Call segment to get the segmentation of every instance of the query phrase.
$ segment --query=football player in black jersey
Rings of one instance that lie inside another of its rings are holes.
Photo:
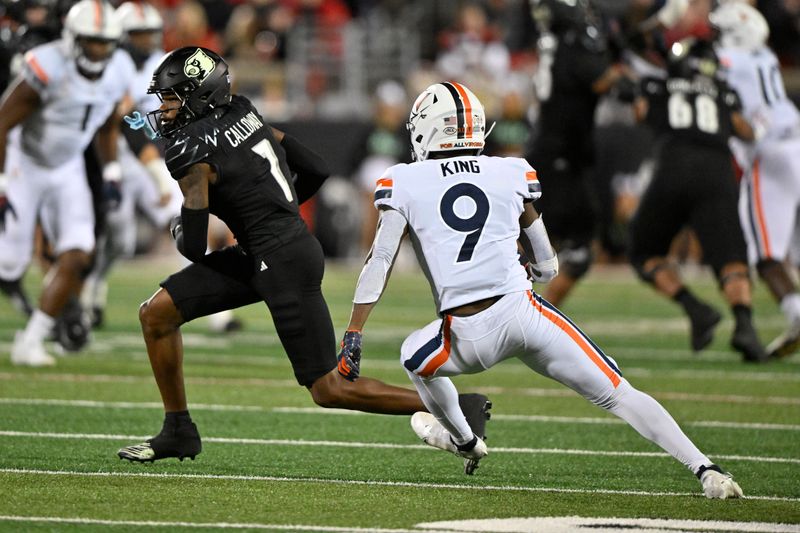
[[[188,47],[169,52],[155,70],[149,90],[163,100],[159,109],[147,115],[153,129],[166,140],[166,161],[172,177],[177,180],[185,198],[180,215],[171,226],[179,251],[194,263],[163,281],[159,290],[140,307],[140,319],[151,366],[161,394],[166,414],[162,431],[148,442],[119,449],[120,458],[143,462],[172,457],[193,457],[201,451],[201,439],[188,413],[182,370],[183,352],[180,325],[195,318],[257,302],[267,303],[279,337],[290,359],[298,383],[308,388],[314,401],[321,406],[390,414],[412,414],[426,409],[415,391],[394,387],[369,378],[355,379],[347,372],[358,365],[360,347],[350,346],[343,364],[338,365],[332,321],[320,288],[324,266],[322,249],[299,216],[298,205],[314,194],[329,174],[323,159],[292,137],[268,126],[247,98],[231,94],[228,67],[222,58],[206,48]],[[205,255],[209,212],[226,222],[239,244]]]
[[[704,261],[713,268],[723,295],[731,307],[736,323],[730,344],[749,362],[763,362],[768,359],[753,326],[751,314],[751,285],[747,263],[746,247],[737,212],[738,190],[728,144],[731,134],[752,141],[754,132],[741,114],[738,96],[718,75],[718,61],[710,43],[703,41],[685,41],[674,44],[669,54],[668,69],[666,78],[644,78],[641,84],[642,95],[635,104],[637,115],[650,125],[659,139],[656,157],[657,168],[630,226],[630,260],[642,279],[651,284],[661,293],[681,304],[690,319],[692,348],[696,351],[702,350],[712,341],[714,329],[722,317],[718,312],[692,294],[684,285],[675,266],[666,258],[672,240],[684,225],[691,226],[702,245]]]

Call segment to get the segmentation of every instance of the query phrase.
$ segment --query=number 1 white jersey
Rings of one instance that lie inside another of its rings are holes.
[[[540,198],[541,190],[535,171],[524,159],[481,156],[467,156],[396,165],[389,168],[377,182],[375,207],[388,207],[399,211],[407,220],[410,235],[418,260],[428,279],[439,312],[490,297],[531,289],[524,267],[519,264],[517,242],[520,233],[519,218],[523,210],[523,202]]]
[[[55,168],[82,153],[91,141],[96,131],[107,119],[126,92],[135,71],[135,66],[127,53],[118,49],[113,54],[99,79],[89,80],[78,72],[75,60],[67,50],[64,41],[54,41],[34,48],[25,54],[22,76],[39,94],[43,105],[22,123],[22,150],[41,165],[50,168]]]

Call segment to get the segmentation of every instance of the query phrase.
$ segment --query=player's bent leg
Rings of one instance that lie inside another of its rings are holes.
[[[784,264],[772,259],[766,259],[757,262],[757,269],[760,276],[768,286],[772,294],[779,303],[787,323],[786,329],[765,348],[770,358],[781,358],[786,357],[800,349],[800,295]]]
[[[389,385],[381,381],[363,376],[352,382],[347,380],[339,374],[335,367],[330,371],[314,381],[309,387],[312,398],[317,405],[327,408],[338,408],[383,414],[410,415],[418,411],[425,410],[425,406],[417,393],[413,390]]]
[[[763,363],[769,360],[767,353],[757,335],[752,319],[752,306],[751,284],[747,265],[738,261],[727,263],[717,270],[720,287],[734,314],[735,320],[735,328],[730,342],[732,347],[742,354],[743,361],[754,363]]]

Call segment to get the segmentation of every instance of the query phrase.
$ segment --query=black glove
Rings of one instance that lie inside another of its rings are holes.
[[[341,350],[337,357],[338,361],[338,372],[346,379],[350,381],[354,381],[359,377],[360,371],[361,349],[362,333],[359,331],[347,330],[341,342]]]
[[[181,237],[183,228],[181,215],[175,215],[171,220],[169,226],[169,230],[172,237],[176,242]]]

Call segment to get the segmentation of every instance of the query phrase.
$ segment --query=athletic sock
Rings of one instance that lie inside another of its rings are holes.
[[[27,339],[36,341],[37,342],[43,342],[45,338],[49,335],[55,326],[56,320],[39,309],[36,309],[31,316],[25,329],[24,334]]]
[[[182,410],[184,411],[168,412],[165,413],[165,425],[177,427],[190,424],[192,421],[188,410]]]
[[[731,307],[735,318],[737,328],[741,325],[747,324],[751,324],[752,320],[752,310],[750,306],[741,304],[737,304]]]
[[[800,321],[800,293],[796,292],[792,292],[783,297],[780,303],[780,307],[789,324],[792,325],[796,322]]]
[[[698,299],[686,287],[682,287],[672,298],[681,305],[689,316],[692,316],[700,312],[706,306]]]

